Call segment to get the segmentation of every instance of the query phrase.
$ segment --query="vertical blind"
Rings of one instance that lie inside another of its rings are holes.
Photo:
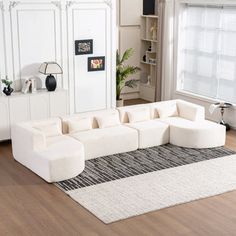
[[[180,17],[179,58],[181,62],[180,64],[179,79],[181,85],[181,89],[192,93],[208,97],[236,103],[236,8],[228,6],[227,7],[219,6],[202,6],[186,5]]]

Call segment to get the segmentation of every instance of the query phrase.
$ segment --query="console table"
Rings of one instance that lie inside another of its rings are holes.
[[[30,94],[25,94],[18,92],[14,93],[10,96],[0,95],[0,141],[7,140],[11,138],[11,125],[20,122],[31,120],[36,120],[45,119],[51,117],[62,116],[68,114],[68,106],[67,91],[62,89],[53,92],[49,92],[45,90],[38,90],[37,93]]]

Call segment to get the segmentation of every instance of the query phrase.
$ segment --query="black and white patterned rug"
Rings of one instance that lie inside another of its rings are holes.
[[[64,181],[58,182],[57,186],[65,191],[68,191],[99,184],[120,179],[138,175],[174,167],[190,164],[197,162],[204,161],[229,155],[235,154],[236,152],[222,147],[206,149],[194,149],[179,147],[170,144],[144,149],[140,149],[135,151],[103,157],[85,161],[85,169],[78,177]]]
[[[236,189],[236,152],[227,149],[223,147],[207,149],[193,149],[177,147],[169,144],[161,146],[138,150],[131,152],[103,157],[86,161],[86,166],[84,171],[78,176],[72,179],[55,183],[55,185],[68,195],[75,201],[84,207],[105,223],[110,223],[149,212],[184,203],[224,193]]]

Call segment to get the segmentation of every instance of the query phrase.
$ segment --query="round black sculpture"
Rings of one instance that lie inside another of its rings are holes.
[[[48,91],[55,91],[56,87],[57,87],[57,83],[55,78],[54,76],[50,74],[50,76],[49,74],[46,78],[45,84]]]
[[[11,85],[6,86],[8,87],[4,87],[3,92],[5,95],[10,96],[11,94],[14,90],[14,89],[9,86]]]

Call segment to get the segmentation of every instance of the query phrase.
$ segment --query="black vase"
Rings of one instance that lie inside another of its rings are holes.
[[[49,74],[46,78],[45,84],[48,91],[55,91],[57,84],[56,80],[54,76],[50,74],[50,76]]]
[[[3,92],[5,95],[10,96],[11,94],[14,90],[14,89],[9,86],[11,85],[6,86],[8,87],[4,87]]]

